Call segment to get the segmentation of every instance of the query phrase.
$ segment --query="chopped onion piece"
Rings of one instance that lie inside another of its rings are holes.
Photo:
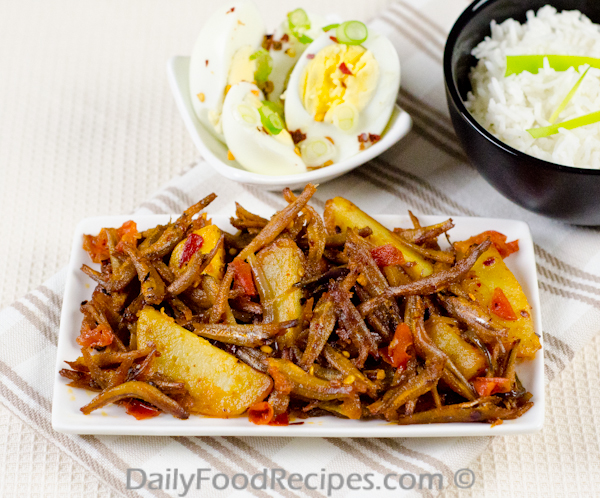
[[[283,121],[277,112],[273,111],[270,107],[266,105],[262,105],[258,110],[262,124],[269,133],[273,135],[277,135],[283,130],[284,126]]]
[[[321,29],[325,32],[326,32],[332,29],[336,28],[341,24],[337,23],[336,23],[325,26]]]
[[[592,113],[563,122],[545,127],[528,129],[527,132],[534,138],[544,138],[558,133],[560,128],[571,130],[577,128],[593,124],[600,122],[600,110]]]
[[[303,141],[301,147],[301,156],[307,166],[312,167],[321,166],[328,161],[333,161],[336,153],[335,146],[328,140],[324,137],[314,137]]]
[[[314,40],[302,32],[311,28],[311,24],[308,16],[303,8],[299,8],[289,13],[288,14],[288,23],[291,34],[297,38],[302,44],[308,44]]]
[[[256,108],[253,107],[246,104],[241,104],[237,106],[234,116],[240,123],[250,126],[256,126],[260,121],[260,117],[259,113]]]
[[[250,56],[250,60],[256,60],[256,68],[254,76],[257,83],[265,83],[268,79],[273,67],[272,57],[265,49],[261,48]]]
[[[358,122],[359,114],[357,108],[353,105],[346,102],[335,107],[333,111],[333,124],[342,131],[349,133],[355,129]]]
[[[307,14],[305,10],[301,8],[299,8],[289,13],[288,14],[288,20],[290,28],[291,29],[297,28],[301,28],[310,29],[311,24]]]
[[[338,26],[336,30],[336,37],[339,43],[350,45],[359,45],[367,40],[368,36],[368,30],[365,24],[359,21],[347,21]]]
[[[558,107],[554,112],[549,120],[549,122],[553,125],[558,118],[560,114],[566,107],[577,91],[583,80],[588,72],[591,68],[590,66],[586,70]]]
[[[518,56],[507,56],[507,67],[505,77],[527,71],[533,74],[537,74],[539,70],[544,64],[544,59],[548,59],[549,66],[557,71],[565,71],[571,67],[577,68],[586,64],[595,68],[600,68],[600,59],[596,58],[581,56],[557,55],[520,55]]]

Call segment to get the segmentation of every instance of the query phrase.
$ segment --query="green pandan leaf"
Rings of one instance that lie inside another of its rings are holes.
[[[566,107],[577,91],[583,80],[588,72],[592,68],[588,68],[579,79],[552,115],[549,121],[553,125],[560,114]]]
[[[556,124],[545,127],[533,128],[526,130],[534,139],[542,138],[557,134],[560,128],[564,128],[570,130],[600,122],[600,110],[592,113],[576,118]]]
[[[547,58],[550,66],[557,71],[565,71],[572,67],[577,68],[582,65],[587,64],[592,67],[596,68],[600,68],[600,59],[596,58],[581,56],[557,55],[520,55],[518,56],[507,56],[507,67],[505,77],[527,71],[533,74],[537,74],[539,69],[543,67],[544,59]]]

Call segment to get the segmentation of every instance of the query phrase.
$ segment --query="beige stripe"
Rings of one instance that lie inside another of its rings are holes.
[[[420,40],[420,38],[407,31],[403,26],[403,23],[395,17],[396,12],[389,12],[387,16],[380,19],[382,21],[387,23],[401,33],[403,37],[411,42],[416,47],[435,61],[441,64],[443,63],[443,59],[441,55],[438,51],[432,49]]]
[[[29,301],[34,307],[36,309],[42,313],[45,317],[49,319],[51,326],[53,325],[58,328],[60,320],[58,313],[54,310],[46,303],[33,294],[29,294],[23,298]]]
[[[219,442],[216,438],[207,437],[203,438],[195,438],[200,439],[205,443],[228,458],[241,468],[245,470],[249,475],[258,473],[262,470],[257,467],[252,465],[248,462],[241,458],[227,447]],[[278,490],[279,494],[284,494],[285,496],[298,497],[299,495],[289,490],[285,493]]]
[[[423,188],[415,190],[423,198],[422,190],[425,190],[431,193],[437,199],[445,204],[458,214],[470,216],[478,216],[468,208],[459,204],[449,197],[419,177],[401,169],[394,165],[380,158],[377,158],[372,161],[377,165],[378,171],[382,171],[391,176],[394,177],[394,181],[399,181],[400,177],[413,182]],[[441,212],[448,214],[448,208],[435,203]],[[431,202],[431,196],[423,199],[427,202]]]
[[[574,350],[566,343],[555,336],[547,332],[544,332],[543,335],[546,346],[549,344],[561,352],[570,360],[574,359],[575,354]]]
[[[280,210],[284,208],[288,204],[283,201],[284,200],[280,201],[274,197],[274,195],[255,186],[251,185],[242,185],[243,188],[253,196],[264,203],[276,210]],[[251,207],[246,206],[246,208],[252,210]]]
[[[444,51],[446,35],[443,39],[441,39],[432,34],[431,30],[426,27],[422,26],[409,16],[407,16],[402,10],[402,6],[398,3],[394,3],[391,8],[395,15],[402,19],[404,22],[414,30],[418,32],[425,38],[435,45],[438,50]]]
[[[600,309],[600,301],[595,299],[572,292],[557,288],[542,281],[539,282],[540,289],[551,293],[560,297],[562,297],[577,300],[584,303],[594,307]]]
[[[549,379],[549,381],[551,381],[555,378],[556,374],[555,373],[549,365],[548,363],[544,363],[544,369],[545,377]]]
[[[377,172],[377,176],[381,177],[392,183],[394,187],[400,186],[411,193],[416,197],[422,200],[424,208],[420,210],[425,214],[434,214],[436,210],[441,213],[447,213],[447,208],[440,204],[437,196],[429,195],[424,189],[419,188],[408,182],[397,174],[393,176],[393,173],[397,173],[398,170],[387,168],[382,168],[377,161],[374,161],[373,167]]]
[[[596,283],[600,283],[600,276],[589,273],[562,261],[536,244],[535,249],[536,255],[544,259],[563,272],[568,273],[575,277],[591,281]]]
[[[353,170],[350,174],[370,183],[380,189],[387,191],[395,197],[401,200],[409,207],[415,208],[416,206],[421,211],[428,212],[428,207],[413,199],[415,198],[407,197],[405,193],[399,191],[387,183],[380,180],[376,177],[370,175],[363,171],[367,168]]]
[[[397,474],[397,471],[387,467],[358,451],[345,441],[343,439],[331,438],[324,438],[333,445],[341,449],[348,454],[382,475],[385,475],[391,473]],[[401,467],[415,474],[425,473],[425,470],[405,461]],[[432,493],[428,490],[420,490],[416,489],[416,491],[427,497],[433,497]],[[386,459],[381,455],[378,455],[381,456],[383,461]],[[354,441],[360,441],[362,440],[354,439]]]
[[[207,442],[213,438],[209,438],[173,437],[172,439],[176,441],[193,453],[197,455],[222,472],[227,474],[230,477],[237,473],[231,466],[217,458],[209,452],[200,447],[194,440],[203,440],[203,442]],[[248,487],[247,491],[259,497],[267,497],[269,496],[264,490],[256,490],[251,487]],[[243,465],[238,464],[237,461],[241,459],[234,455],[232,459],[238,466],[243,467]]]
[[[164,213],[176,213],[180,211],[180,208],[177,202],[170,196],[163,192],[153,197],[152,201],[156,203],[156,202],[160,202],[165,205],[168,209]]]
[[[425,15],[423,13],[406,2],[402,0],[399,0],[395,5],[396,7],[401,8],[410,12],[434,30],[438,32],[445,40],[448,36],[448,32],[442,27],[436,23],[431,19]]]
[[[60,312],[62,306],[63,296],[58,294],[48,287],[43,284],[36,289],[41,293],[47,297],[52,305]]]
[[[45,323],[27,307],[20,301],[15,301],[11,306],[16,310],[35,328],[52,344],[56,345],[57,341],[57,334],[55,329],[49,326]]]
[[[50,402],[44,398],[26,383],[7,365],[0,361],[0,373],[11,380],[22,392],[44,409],[47,415],[42,415],[38,410],[34,410],[18,396],[6,387],[4,383],[0,383],[0,394],[9,402],[7,406],[15,411],[17,415],[36,427],[48,440],[68,451],[84,465],[92,471],[101,479],[118,492],[134,497],[141,495],[132,490],[127,490],[124,482],[119,481],[108,468],[104,466],[93,456],[86,452],[73,438],[54,431],[51,426],[49,419],[50,415]],[[115,462],[123,462],[107,448],[108,458],[116,467]]]
[[[421,116],[427,121],[435,124],[442,131],[447,135],[456,139],[452,122],[449,116],[442,111],[417,97],[403,88],[400,88],[399,97],[403,102],[410,102],[410,105],[419,111]]]
[[[123,479],[126,480],[126,470],[132,467],[124,461],[109,449],[97,436],[87,435],[77,436],[91,446],[123,473]],[[145,489],[157,497],[171,498],[169,494],[162,490],[153,490]],[[136,480],[138,484],[141,482]]]
[[[546,346],[545,350],[544,357],[545,360],[554,362],[557,366],[560,372],[561,371],[565,368],[566,364],[556,355],[550,351],[549,352]]]
[[[551,270],[550,270],[538,263],[537,268],[538,272],[543,276],[549,279],[553,282],[564,286],[568,286],[580,291],[587,292],[593,294],[600,295],[600,289],[584,284],[571,280],[559,275]]]
[[[279,468],[280,465],[256,450],[241,439],[237,437],[222,437],[226,441],[247,454],[266,468]],[[317,498],[325,496],[315,490],[303,488],[302,491],[309,496]],[[285,496],[297,496],[289,490],[280,490],[279,493]]]
[[[170,186],[163,190],[166,192],[171,192],[175,197],[175,198],[181,202],[182,206],[178,211],[182,211],[186,209],[190,206],[194,204],[194,200],[185,192],[179,188],[175,186]]]
[[[160,207],[154,203],[154,200],[150,200],[143,203],[138,206],[137,210],[146,209],[150,211],[155,214],[165,214],[165,212],[164,208]]]
[[[421,125],[416,116],[413,120],[413,124],[412,128],[414,132],[418,134],[430,143],[446,153],[446,154],[454,159],[459,161],[470,167],[472,167],[467,157],[462,148],[458,145],[449,144],[446,140],[436,137],[434,133],[432,133],[432,128],[429,124]]]
[[[388,446],[393,450],[405,455],[406,456],[417,459],[437,469],[444,474],[444,475],[450,484],[452,482],[454,475],[452,470],[443,461],[424,453],[411,449],[405,447],[395,439],[381,438],[376,441]]]

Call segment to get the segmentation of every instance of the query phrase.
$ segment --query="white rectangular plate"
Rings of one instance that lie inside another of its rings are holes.
[[[154,418],[139,421],[125,413],[123,407],[111,405],[85,416],[79,409],[97,394],[81,389],[73,389],[66,385],[68,381],[59,375],[59,370],[66,367],[65,360],[73,360],[81,355],[76,340],[81,324],[80,303],[91,297],[95,283],[79,270],[82,264],[90,264],[88,255],[82,248],[82,234],[98,234],[102,227],[118,227],[131,218],[136,222],[140,231],[169,221],[169,215],[119,216],[90,218],[82,221],[77,227],[74,237],[61,318],[57,355],[52,413],[53,428],[58,432],[80,434],[173,436],[178,435],[221,436],[228,435],[247,436],[358,437],[442,437],[499,435],[533,433],[542,429],[544,414],[544,384],[543,349],[538,352],[535,359],[519,365],[518,375],[526,389],[533,394],[534,406],[519,419],[507,421],[494,427],[484,423],[461,423],[400,426],[380,420],[368,421],[346,420],[334,417],[307,418],[302,425],[278,426],[253,425],[245,416],[227,419],[192,416],[187,420],[179,420],[169,415],[162,414]],[[542,335],[539,297],[533,244],[528,224],[519,221],[481,218],[452,217],[456,226],[450,233],[453,241],[462,240],[487,230],[495,230],[507,235],[509,240],[519,239],[520,250],[505,260],[521,284],[532,307],[535,331],[538,335]],[[411,226],[408,216],[382,215],[375,218],[390,228]],[[226,216],[213,216],[213,222],[225,230],[233,231]],[[449,218],[441,216],[421,216],[420,220],[428,225]]]

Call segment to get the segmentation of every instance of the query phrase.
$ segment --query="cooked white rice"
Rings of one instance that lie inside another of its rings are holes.
[[[536,15],[533,11],[527,12],[527,21],[524,25],[510,18],[501,24],[491,23],[491,36],[482,41],[472,52],[479,62],[470,75],[473,91],[469,93],[466,106],[482,126],[502,141],[517,149],[545,160],[564,165],[595,169],[600,169],[600,123],[569,130],[562,128],[558,134],[546,138],[534,139],[526,130],[530,128],[548,126],[550,117],[576,83],[588,66],[583,66],[563,72],[558,72],[549,67],[545,59],[545,67],[536,74],[525,72],[505,78],[506,55],[554,54],[559,55],[578,55],[600,58],[600,26],[593,23],[579,11],[565,11],[558,13],[555,8],[547,5],[539,10]],[[600,69],[591,68],[566,109],[559,116],[557,123],[600,110]]]

